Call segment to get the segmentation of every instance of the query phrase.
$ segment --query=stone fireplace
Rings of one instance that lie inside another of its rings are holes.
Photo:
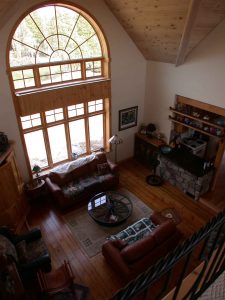
[[[174,186],[175,186],[181,190],[186,194],[192,197],[193,199],[198,200],[200,196],[208,191],[213,175],[214,169],[212,168],[209,170],[203,170],[203,167],[198,168],[198,164],[202,161],[193,161],[193,157],[189,157],[189,154],[183,154],[182,160],[179,160],[179,152],[176,160],[176,155],[167,155],[159,154],[158,158],[160,163],[157,169],[157,173],[162,179],[170,182]]]

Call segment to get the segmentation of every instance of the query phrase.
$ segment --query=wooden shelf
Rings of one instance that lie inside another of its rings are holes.
[[[216,135],[206,131],[202,130],[197,127],[189,125],[183,122],[179,121],[174,118],[170,116],[169,115],[169,119],[173,122],[184,126],[192,129],[206,135],[215,137],[220,138],[220,139],[224,137],[223,135]]]
[[[184,113],[175,109],[176,108],[170,107],[170,110],[179,115],[195,120],[210,126],[223,130],[225,130],[225,127],[208,121],[201,118],[195,117],[191,115]]]

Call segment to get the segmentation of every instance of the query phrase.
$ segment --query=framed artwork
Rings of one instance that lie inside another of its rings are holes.
[[[119,111],[119,131],[127,129],[132,127],[137,126],[138,107],[139,106],[134,106],[136,107],[132,107],[125,109]]]

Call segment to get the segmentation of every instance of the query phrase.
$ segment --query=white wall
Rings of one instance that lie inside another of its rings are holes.
[[[74,0],[73,2],[85,8],[96,18],[104,30],[109,43],[112,62],[111,65],[112,89],[112,134],[118,133],[118,110],[138,105],[139,109],[139,121],[143,121],[143,114],[145,90],[146,68],[146,62],[144,58],[107,7],[102,0]],[[0,31],[0,42],[1,46],[0,57],[0,63],[1,67],[0,76],[0,131],[4,131],[8,136],[8,138],[15,141],[16,145],[16,154],[20,170],[25,180],[28,180],[28,175],[16,118],[8,81],[6,70],[6,48],[8,36],[13,26],[20,16],[24,12],[30,7],[40,2],[36,0],[20,0],[19,5],[14,9],[15,13],[9,15],[8,21]],[[133,146],[134,134],[137,130],[137,126],[130,129],[119,132],[119,136],[123,138],[124,142],[119,146],[118,159],[122,160],[133,155]]]
[[[184,64],[178,67],[171,64],[155,62],[148,62],[147,69],[145,111],[144,117],[145,123],[154,122],[165,134],[168,139],[172,123],[168,120],[169,110],[169,106],[174,105],[175,94],[181,95],[225,108],[225,20],[203,41],[192,52],[186,60]]]

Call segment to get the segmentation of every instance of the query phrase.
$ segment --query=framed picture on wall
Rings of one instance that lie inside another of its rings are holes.
[[[132,127],[137,126],[138,108],[138,106],[133,106],[135,107],[132,107],[125,109],[119,111],[119,131],[127,129]]]

